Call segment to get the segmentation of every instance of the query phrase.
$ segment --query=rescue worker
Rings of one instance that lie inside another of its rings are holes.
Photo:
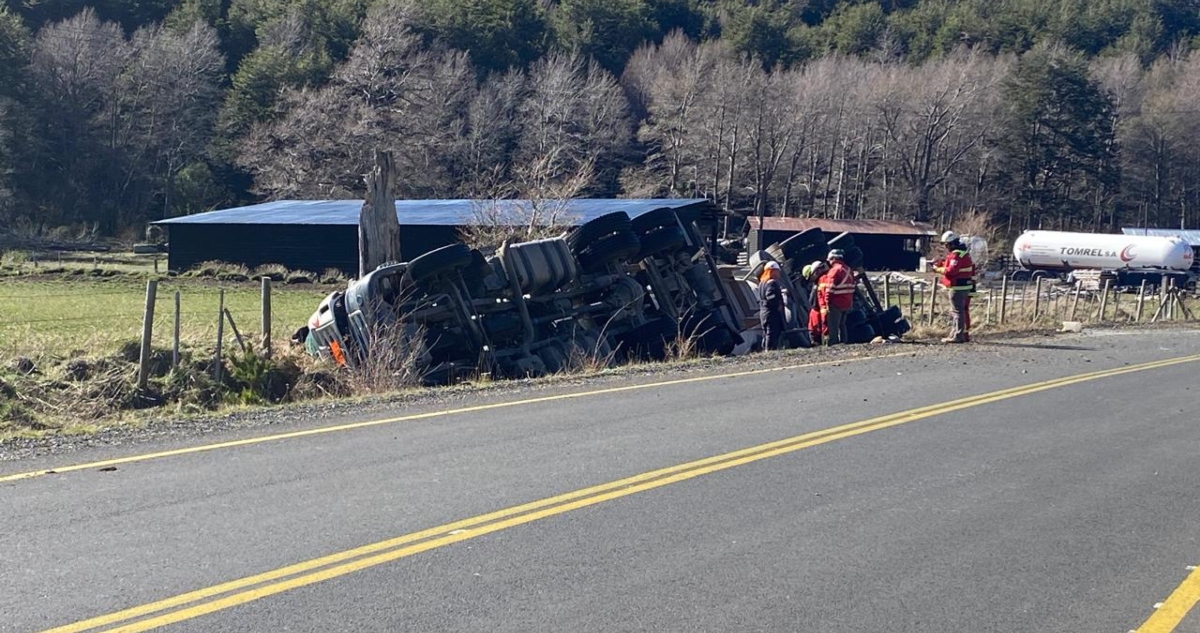
[[[828,268],[827,264],[823,261],[816,261],[803,267],[802,276],[807,285],[810,309],[809,313],[808,326],[811,342],[813,346],[821,345],[825,335],[825,325],[822,315],[821,299],[818,290],[818,281]]]
[[[844,260],[844,252],[840,249],[832,249],[828,255],[829,269],[818,281],[818,296],[826,337],[826,344],[830,346],[847,342],[848,337],[845,315],[853,307],[853,299],[857,284],[853,273]]]
[[[782,273],[780,265],[774,261],[769,261],[765,265],[758,284],[759,316],[763,333],[762,350],[774,350],[781,349],[782,337],[786,324],[786,293],[780,279]]]
[[[966,245],[958,234],[952,231],[946,231],[940,238],[947,251],[945,258],[935,262],[935,271],[942,276],[940,282],[949,292],[953,323],[950,336],[942,339],[942,343],[963,343],[970,342],[970,301],[975,289],[974,277],[975,273],[975,266]]]

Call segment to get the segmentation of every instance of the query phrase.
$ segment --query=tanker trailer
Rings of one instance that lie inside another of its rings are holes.
[[[1120,285],[1130,285],[1143,279],[1160,280],[1165,275],[1175,278],[1178,285],[1188,285],[1192,280],[1189,271],[1193,264],[1194,255],[1190,246],[1179,237],[1139,236],[1048,231],[1035,230],[1025,232],[1014,241],[1013,256],[1027,271],[1045,271],[1055,273],[1067,273],[1077,270],[1095,270],[1114,273]]]

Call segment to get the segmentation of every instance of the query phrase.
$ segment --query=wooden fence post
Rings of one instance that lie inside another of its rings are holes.
[[[271,293],[271,279],[268,277],[262,277],[261,300],[262,312],[261,319],[262,347],[264,358],[270,359],[272,352],[271,348],[272,332]]]
[[[1082,287],[1082,282],[1077,279],[1074,283],[1074,288],[1073,297],[1070,310],[1070,318],[1067,320],[1075,321]]]
[[[157,279],[152,279],[147,282],[144,311],[137,386],[139,390],[145,389],[148,383],[152,340],[152,335],[157,286]]]
[[[1140,285],[1134,321],[1138,323],[1142,321],[1144,309],[1145,295],[1147,281],[1143,279]]]
[[[174,294],[174,325],[172,355],[172,369],[178,368],[180,359],[180,344],[181,322],[181,293],[177,290]]]
[[[910,281],[908,284],[908,310],[907,314],[910,319],[916,317],[915,308],[915,283]]]
[[[1110,286],[1112,280],[1106,279],[1103,284],[1100,298],[1098,318],[1098,322],[1103,323],[1105,319]]]
[[[1041,304],[1042,294],[1043,278],[1039,276],[1036,280],[1033,318],[1036,320],[1041,314]]]
[[[930,298],[929,307],[928,324],[933,325],[935,320],[936,300],[938,286],[934,283],[930,285]]]
[[[985,319],[985,324],[992,325],[993,306],[995,291],[994,293],[994,288],[988,288],[988,296]]]
[[[891,293],[890,274],[885,274],[883,279],[884,307],[886,309],[891,307]]]
[[[225,312],[224,304],[225,292],[223,288],[219,290],[219,298],[217,332],[217,338],[215,352],[214,381],[220,384],[222,379],[222,353],[224,333],[224,310]]]
[[[998,322],[1001,325],[1005,324],[1006,320],[1006,314],[1008,294],[1008,276],[1002,277],[1000,307]]]

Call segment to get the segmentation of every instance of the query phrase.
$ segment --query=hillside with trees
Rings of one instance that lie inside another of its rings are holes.
[[[62,226],[103,235],[138,234],[148,221],[265,199],[361,197],[374,150],[391,150],[398,169],[398,195],[405,198],[615,196],[708,196],[738,214],[920,220],[944,224],[973,208],[994,215],[1010,232],[1029,227],[1108,230],[1121,226],[1196,226],[1200,217],[1200,4],[1197,0],[757,0],[62,0],[6,0],[0,10],[0,226],[35,234]]]

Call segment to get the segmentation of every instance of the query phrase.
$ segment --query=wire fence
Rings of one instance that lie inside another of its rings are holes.
[[[108,354],[140,340],[146,308],[146,286],[132,283],[123,283],[108,287],[86,282],[59,284],[28,282],[0,283],[0,310],[5,316],[0,322],[0,344],[7,355],[68,356]],[[168,350],[175,346],[176,320],[179,325],[179,343],[185,347],[212,348],[217,344],[218,314],[236,324],[236,332],[260,348],[265,314],[274,343],[284,344],[294,331],[305,323],[329,288],[269,288],[269,310],[264,311],[262,289],[251,284],[226,285],[170,282],[158,282],[153,311],[152,346]],[[229,343],[233,343],[234,327],[225,327],[224,332]]]
[[[1018,281],[1001,278],[978,286],[972,298],[972,320],[979,325],[1017,329],[1021,327],[1073,327],[1065,324],[1092,324],[1154,323],[1195,320],[1200,313],[1200,303],[1195,294],[1168,281],[1161,283],[1143,282],[1137,285],[1118,285],[1111,280],[1076,280],[1072,283],[1061,283],[1052,278]],[[908,279],[895,281],[888,275],[877,283],[881,301],[888,306],[899,306],[912,324],[939,325],[951,319],[949,300],[943,288],[929,281]]]

